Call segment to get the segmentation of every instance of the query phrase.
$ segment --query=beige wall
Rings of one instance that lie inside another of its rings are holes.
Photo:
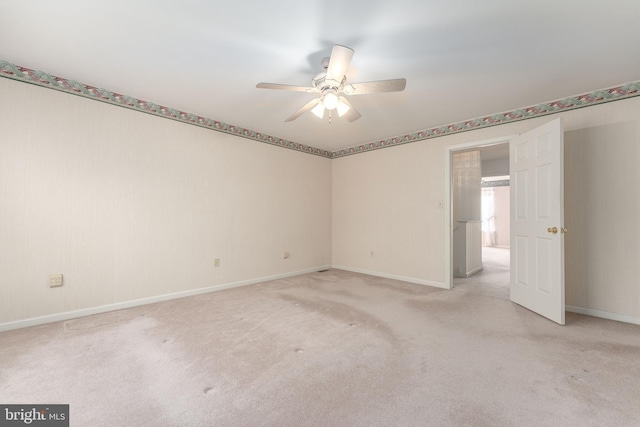
[[[565,133],[565,220],[569,233],[566,240],[566,274],[571,286],[567,287],[566,299],[569,305],[593,308],[607,312],[621,313],[640,317],[640,194],[637,190],[640,186],[640,121],[636,119],[608,124],[597,124]]]
[[[503,137],[527,131],[556,117],[552,115],[515,123],[473,131],[337,159],[333,160],[333,263],[353,270],[374,272],[381,275],[404,277],[419,283],[443,284],[445,280],[445,213],[440,204],[445,198],[445,147]],[[640,318],[640,287],[638,283],[640,260],[639,236],[637,223],[640,197],[635,189],[640,185],[640,177],[638,173],[640,134],[640,97],[561,113],[567,137],[567,151],[565,157],[567,199],[565,203],[566,225],[569,229],[566,247],[566,301],[568,305]],[[577,147],[585,153],[574,156]],[[577,200],[575,194],[590,194]],[[584,174],[591,175],[587,182],[582,178]],[[607,208],[613,202],[614,209]]]
[[[331,161],[326,159],[265,144],[6,79],[0,79],[0,268],[0,324],[9,322],[259,278],[281,275],[331,264]],[[47,286],[49,274],[64,273],[64,287],[51,289]],[[214,268],[214,258],[221,258],[221,266]],[[290,251],[290,259],[283,259],[284,251]]]
[[[374,151],[332,160],[333,186],[332,254],[334,266],[385,274],[413,280],[424,284],[443,281],[444,246],[443,209],[439,204],[443,199],[444,154],[442,150],[442,142],[437,140],[430,143],[418,143]]]

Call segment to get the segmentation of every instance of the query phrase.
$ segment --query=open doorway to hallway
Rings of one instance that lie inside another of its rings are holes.
[[[481,182],[480,149],[504,143],[509,143],[510,206],[510,255],[511,277],[509,289],[509,300],[561,325],[565,324],[564,239],[563,132],[562,118],[557,118],[521,134],[505,137],[450,146],[445,151],[445,171],[448,178],[445,182],[445,252],[450,256],[445,261],[445,288],[454,288],[454,277],[469,277],[482,270],[481,198]]]
[[[452,237],[453,257],[453,286],[476,293],[484,293],[492,296],[509,299],[510,265],[510,204],[509,171],[509,143],[502,143],[469,148],[452,154],[452,215],[454,222]]]

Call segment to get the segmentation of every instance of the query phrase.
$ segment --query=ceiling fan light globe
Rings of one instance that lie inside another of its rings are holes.
[[[311,111],[313,114],[322,119],[324,116],[325,108],[323,104],[322,103],[318,103]]]
[[[323,100],[323,104],[326,109],[331,110],[335,109],[339,104],[339,102],[338,97],[333,93],[331,92],[324,95]]]
[[[350,108],[350,106],[341,101],[340,101],[337,106],[338,113],[339,117],[342,117]]]

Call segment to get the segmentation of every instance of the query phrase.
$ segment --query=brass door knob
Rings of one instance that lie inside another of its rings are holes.
[[[556,227],[550,227],[546,230],[550,233],[555,234],[558,232],[558,228]]]
[[[563,234],[567,234],[568,232],[567,228],[563,227],[561,227],[561,233]]]

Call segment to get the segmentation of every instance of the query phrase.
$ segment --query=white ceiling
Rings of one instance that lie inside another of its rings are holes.
[[[342,148],[593,91],[640,79],[640,0],[399,0],[317,1],[283,0],[258,1],[134,0],[89,1],[83,0],[0,2],[0,59],[19,65],[274,136],[332,151]],[[308,113],[288,124],[283,120],[313,98],[314,94],[256,89],[257,82],[272,82],[307,86],[321,68],[319,59],[330,54],[332,44],[342,44],[356,50],[347,77],[350,82],[406,77],[408,86],[404,92],[349,97],[363,117],[352,124],[336,117],[331,124]]]

